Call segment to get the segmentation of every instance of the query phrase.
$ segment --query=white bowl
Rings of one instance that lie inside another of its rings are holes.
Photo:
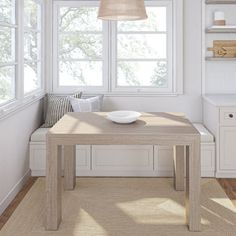
[[[133,111],[113,111],[115,112],[111,112],[107,114],[107,118],[112,121],[117,123],[126,124],[135,122],[141,115],[141,113]]]

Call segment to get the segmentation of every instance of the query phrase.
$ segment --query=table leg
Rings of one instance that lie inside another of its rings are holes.
[[[174,156],[174,185],[176,190],[179,191],[184,191],[184,177],[185,159],[185,154],[184,152],[185,146],[174,146],[174,152],[173,150]]]
[[[200,204],[200,141],[197,137],[196,139],[191,146],[187,146],[186,151],[186,220],[190,231],[201,231],[201,225]]]
[[[62,192],[61,185],[61,157],[62,147],[55,144],[51,141],[47,141],[47,152],[46,159],[47,157],[46,174],[46,230],[57,230],[61,221],[61,194],[62,196],[61,190]]]
[[[76,182],[76,149],[75,145],[71,146],[64,146],[64,186],[65,190],[73,190],[75,186]]]

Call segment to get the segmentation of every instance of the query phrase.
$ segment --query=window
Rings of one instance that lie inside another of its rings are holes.
[[[171,24],[168,24],[167,18],[171,23],[171,8],[166,4],[158,6],[157,5],[146,7],[148,19],[143,21],[129,22],[117,22],[117,32],[114,36],[117,44],[115,54],[115,60],[116,70],[113,70],[117,73],[112,77],[115,78],[113,85],[114,85],[113,90],[125,91],[124,90],[137,92],[144,91],[172,91],[172,64],[171,60],[172,44],[171,36]]]
[[[178,73],[176,67],[176,53],[175,49],[179,46],[181,52],[180,36],[176,36],[176,25],[183,22],[175,19],[182,14],[180,13],[176,14],[176,0],[155,0],[157,1],[146,1],[146,7],[149,18],[148,20],[123,22],[102,21],[97,19],[98,5],[98,1],[55,1],[54,6],[54,13],[55,17],[54,26],[54,71],[53,90],[56,92],[71,92],[77,89],[81,89],[86,92],[102,91],[106,93],[147,93],[174,94],[178,89],[176,78],[182,73],[180,68]],[[178,65],[181,65],[182,55],[178,55],[179,60]],[[182,32],[181,26],[178,32]]]
[[[42,93],[42,16],[41,18],[42,10],[42,0],[0,0],[0,113],[16,108],[20,105],[32,98],[33,100],[36,94]]]
[[[38,89],[41,88],[41,44],[42,44],[41,40],[42,36],[41,28],[41,7],[40,2],[33,0],[24,0],[24,93],[26,94]]]
[[[105,84],[104,80],[105,72],[105,65],[104,61],[105,53],[104,47],[105,35],[105,25],[102,21],[97,19],[97,12],[98,8],[92,4],[86,3],[86,6],[76,7],[60,6],[57,10],[57,33],[58,49],[54,52],[56,52],[55,58],[57,58],[56,65],[56,72],[58,79],[58,87],[78,87],[99,90],[104,88]]]
[[[17,27],[15,19],[15,1],[11,0],[5,1],[0,1],[0,105],[3,105],[15,99],[16,94],[15,89],[15,75],[16,68],[17,62],[16,64],[15,47],[15,39],[16,31]]]

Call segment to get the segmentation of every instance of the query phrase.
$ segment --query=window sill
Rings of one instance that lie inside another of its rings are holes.
[[[82,96],[91,96],[100,94],[104,94],[105,97],[176,97],[184,94],[178,93],[147,93],[139,92],[141,93],[124,92],[114,92],[110,93],[106,92],[103,93],[99,92],[95,93],[95,92],[88,93],[90,92],[83,92]]]
[[[45,94],[46,93],[41,91],[33,95],[25,97],[22,101],[16,100],[11,103],[6,105],[2,107],[0,107],[0,120],[4,119],[18,112],[23,110],[32,104],[38,101],[44,97]]]

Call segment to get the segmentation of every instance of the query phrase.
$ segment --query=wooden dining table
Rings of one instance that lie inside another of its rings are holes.
[[[61,166],[62,152],[64,152],[64,190],[73,190],[76,182],[76,173],[75,169],[76,165],[75,150],[75,145],[150,145],[173,146],[174,174],[174,186],[177,191],[181,191],[185,189],[186,224],[188,225],[190,231],[201,231],[200,200],[200,134],[191,123],[188,119],[181,115],[172,113],[142,113],[141,117],[135,122],[130,124],[120,124],[114,123],[106,118],[107,113],[103,112],[89,112],[87,113],[69,113],[65,115],[48,131],[46,144],[47,148],[46,195],[46,230],[58,230],[62,217],[62,196],[61,173]],[[184,175],[186,165],[186,182]]]

